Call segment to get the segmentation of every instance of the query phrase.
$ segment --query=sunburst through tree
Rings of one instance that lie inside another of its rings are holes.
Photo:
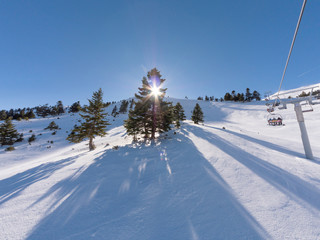
[[[152,70],[148,72],[147,77],[143,77],[142,82],[142,87],[138,88],[139,92],[135,94],[136,100],[134,109],[129,112],[128,118],[125,122],[125,126],[128,134],[133,136],[135,141],[137,138],[137,136],[141,134],[145,139],[155,139],[157,131],[159,133],[166,132],[170,130],[170,126],[173,122],[172,109],[172,103],[164,101],[164,97],[167,89],[162,87],[165,79],[161,78],[162,77],[159,71],[155,67]]]

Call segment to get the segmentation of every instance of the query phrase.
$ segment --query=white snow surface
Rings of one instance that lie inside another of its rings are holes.
[[[288,97],[295,98],[299,96],[303,91],[306,93],[312,92],[311,91],[312,88],[314,92],[315,91],[320,89],[320,84],[318,83],[316,84],[314,84],[297,88],[288,90],[283,90],[279,92],[279,98],[290,98]],[[278,92],[269,96],[270,99],[276,99],[278,96]]]
[[[4,152],[5,146],[0,147],[0,239],[172,239],[320,239],[320,147],[319,143],[320,131],[320,105],[314,105],[314,111],[305,114],[306,124],[315,160],[307,160],[304,155],[298,124],[292,107],[278,112],[283,116],[285,126],[267,126],[267,114],[265,102],[238,103],[224,102],[211,102],[181,99],[168,99],[174,103],[179,102],[183,105],[188,120],[195,104],[199,103],[205,115],[204,125],[197,125],[186,119],[179,130],[174,129],[162,136],[153,144],[140,142],[134,144],[122,125],[127,116],[122,114],[115,118],[109,116],[108,136],[95,138],[96,150],[88,151],[88,141],[77,144],[68,143],[65,138],[79,118],[78,114],[73,115],[65,114],[59,117],[14,122],[18,131],[24,133],[25,140],[15,145],[16,151]],[[61,128],[54,136],[50,130],[43,130],[53,119]],[[26,139],[35,132],[37,140],[29,145]],[[113,104],[107,108],[108,112],[112,112]],[[112,148],[119,145],[118,151]]]

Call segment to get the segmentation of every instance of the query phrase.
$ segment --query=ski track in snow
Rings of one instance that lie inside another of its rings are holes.
[[[315,160],[313,161],[305,159],[294,111],[291,107],[280,112],[284,118],[285,126],[271,127],[266,124],[267,111],[264,102],[242,103],[214,103],[202,101],[170,99],[174,104],[179,101],[183,106],[188,119],[196,102],[200,103],[205,116],[204,125],[195,125],[187,119],[175,135],[172,131],[165,137],[151,145],[142,143],[132,144],[122,125],[127,115],[120,115],[115,119],[109,116],[110,124],[107,137],[94,139],[98,149],[89,153],[87,143],[71,144],[65,140],[67,133],[79,119],[78,115],[65,114],[59,118],[35,119],[25,122],[14,122],[19,132],[23,132],[26,140],[34,132],[38,138],[30,146],[25,140],[15,146],[17,150],[10,152],[4,152],[5,147],[0,147],[0,239],[216,239],[320,239],[320,146],[318,145],[320,116],[320,106],[316,104],[314,112],[305,114],[306,123]],[[43,130],[53,119],[61,128],[55,136],[49,130]],[[119,146],[119,150],[114,150],[112,146]],[[112,111],[113,106],[109,106],[107,110]]]

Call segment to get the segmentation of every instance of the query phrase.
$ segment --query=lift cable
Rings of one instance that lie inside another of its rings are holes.
[[[300,14],[297,25],[295,31],[293,39],[291,45],[289,53],[287,58],[286,63],[282,76],[278,92],[276,100],[277,99],[279,99],[279,96],[282,85],[286,71],[291,54],[295,41],[296,37],[299,27],[301,20],[305,7],[307,0],[304,0],[300,13]]]

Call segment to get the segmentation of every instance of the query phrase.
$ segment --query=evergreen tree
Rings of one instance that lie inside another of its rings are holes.
[[[57,109],[58,116],[59,115],[65,113],[64,107],[62,103],[62,101],[58,101],[56,105]]]
[[[43,129],[45,130],[49,129],[50,130],[54,130],[59,129],[59,126],[53,121],[49,123],[51,124],[47,125],[49,126]]]
[[[36,111],[37,115],[44,118],[49,115],[51,111],[49,107],[48,108],[48,104],[46,104],[42,106],[38,106],[36,107]]]
[[[230,99],[233,101],[237,101],[235,100],[236,96],[236,92],[234,89],[231,93],[232,98]]]
[[[247,88],[246,91],[245,97],[246,97],[245,101],[249,101],[249,103],[252,99],[252,93],[251,93],[249,88]]]
[[[26,112],[26,117],[28,117],[28,119],[31,119],[36,117],[33,111],[33,109],[29,109],[27,113]]]
[[[241,102],[244,102],[245,100],[244,95],[245,94],[241,93],[238,100]]]
[[[241,95],[242,94],[238,93],[235,95],[233,100],[236,102],[238,102],[241,97]]]
[[[209,101],[209,98],[206,94],[205,99],[205,101]]]
[[[74,103],[70,106],[69,111],[69,113],[76,113],[80,111],[81,110],[81,106],[79,101],[78,101]]]
[[[112,111],[111,115],[114,117],[116,117],[118,114],[117,109],[117,105],[115,105]]]
[[[119,112],[123,114],[127,112],[127,107],[128,109],[129,102],[125,100],[124,99],[121,103],[121,105],[119,111]]]
[[[107,125],[111,125],[105,119],[107,113],[104,113],[104,104],[102,99],[103,93],[101,88],[96,92],[94,92],[91,101],[89,98],[89,106],[84,106],[81,110],[80,116],[83,118],[84,122],[82,122],[80,126],[75,126],[74,128],[67,138],[71,142],[77,143],[82,141],[87,138],[89,139],[89,149],[90,151],[95,149],[95,144],[94,146],[93,139],[97,136],[106,136],[106,131]]]
[[[160,72],[155,68],[148,72],[147,77],[143,77],[142,82],[142,87],[139,88],[139,92],[135,96],[137,100],[134,109],[129,112],[128,118],[125,122],[124,126],[125,126],[129,135],[133,135],[134,137],[140,134],[144,135],[144,139],[155,139],[155,133],[157,132],[162,133],[170,130],[170,126],[173,121],[172,107],[171,103],[164,101],[163,99],[165,95],[166,89],[161,88],[165,80],[161,78]]]
[[[227,101],[231,101],[232,99],[232,95],[228,92],[227,92],[224,97],[224,100]]]
[[[195,124],[198,124],[200,122],[204,122],[203,117],[203,113],[201,108],[199,104],[197,103],[192,113],[192,118],[191,116],[192,122],[193,120]]]
[[[175,124],[177,128],[180,128],[181,123],[179,122],[186,120],[186,115],[185,117],[184,111],[182,105],[178,102],[174,108],[173,110],[173,114],[174,120],[176,124]]]
[[[256,100],[256,101],[260,101],[261,100],[260,97],[260,93],[255,90],[252,95],[252,98]]]
[[[132,109],[134,105],[135,101],[134,103],[134,99],[131,99],[130,103],[130,107],[128,108]]]
[[[0,144],[3,145],[12,145],[16,142],[22,141],[24,139],[22,138],[23,134],[19,134],[12,123],[11,119],[9,118],[5,120],[5,122],[0,125]]]
[[[199,100],[203,100],[203,97],[200,96],[196,99]]]
[[[35,134],[32,134],[32,136],[28,138],[28,142],[30,146],[32,144],[30,143],[36,140],[36,138]]]
[[[7,114],[5,110],[2,110],[0,113],[0,120],[6,120],[7,118]]]

